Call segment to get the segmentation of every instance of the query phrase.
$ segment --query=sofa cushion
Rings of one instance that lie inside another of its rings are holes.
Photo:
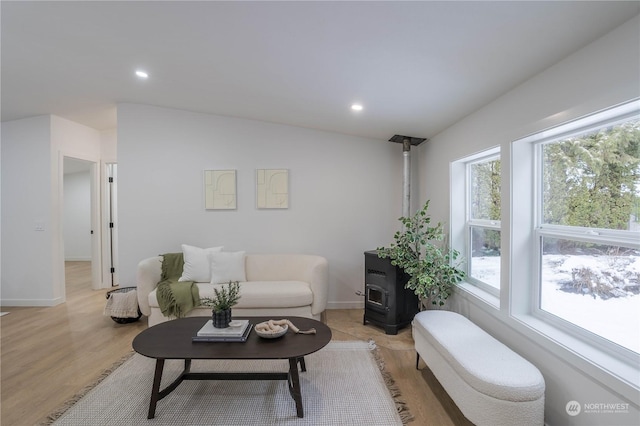
[[[210,267],[210,261],[209,254],[216,252],[220,252],[223,248],[222,246],[218,247],[203,248],[182,244],[182,248],[184,257],[184,262],[183,271],[179,281],[209,282],[211,278]]]
[[[219,284],[228,283],[231,281],[246,281],[245,268],[245,251],[240,251],[236,252],[215,252],[209,254],[211,275],[210,282],[212,284]]]
[[[240,291],[241,297],[236,307],[241,308],[285,308],[307,306],[311,304],[313,300],[313,294],[308,283],[297,281],[251,281],[251,282],[240,282]],[[199,294],[201,298],[214,296],[214,288],[220,289],[223,284],[196,283],[199,289]],[[149,305],[152,307],[158,307],[158,303],[155,289],[149,295]]]
[[[236,306],[240,308],[269,308],[306,306],[311,304],[313,300],[313,294],[308,283],[297,281],[250,281],[250,282],[240,282],[240,300]],[[213,285],[206,286],[198,284],[200,291],[200,297],[210,297],[214,295]]]

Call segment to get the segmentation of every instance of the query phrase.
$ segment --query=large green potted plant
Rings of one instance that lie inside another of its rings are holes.
[[[377,248],[379,258],[389,258],[392,265],[400,267],[410,277],[405,287],[411,289],[422,300],[427,300],[435,305],[442,306],[451,293],[453,286],[465,277],[465,273],[460,267],[461,261],[459,252],[447,247],[442,225],[439,221],[435,226],[431,226],[431,218],[427,213],[429,202],[428,200],[422,209],[417,212],[413,217],[403,217],[399,218],[403,226],[402,230],[395,233],[394,238],[395,242],[388,247]]]

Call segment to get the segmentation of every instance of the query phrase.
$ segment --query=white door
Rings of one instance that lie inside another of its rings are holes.
[[[104,168],[105,172],[105,188],[103,230],[104,239],[103,240],[103,262],[104,266],[103,277],[104,282],[114,286],[119,285],[118,272],[118,232],[117,209],[117,163],[106,163]]]

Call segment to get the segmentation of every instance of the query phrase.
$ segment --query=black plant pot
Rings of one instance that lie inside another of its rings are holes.
[[[229,307],[229,309],[222,311],[213,311],[212,318],[214,328],[225,328],[229,327],[229,323],[231,322],[232,315],[232,311]]]

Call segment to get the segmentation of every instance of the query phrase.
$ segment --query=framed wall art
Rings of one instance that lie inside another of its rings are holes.
[[[287,209],[289,206],[289,176],[288,169],[257,169],[256,174],[256,205],[258,209]]]
[[[214,210],[237,209],[236,178],[236,170],[205,170],[204,174],[205,186],[205,209],[210,210]]]

